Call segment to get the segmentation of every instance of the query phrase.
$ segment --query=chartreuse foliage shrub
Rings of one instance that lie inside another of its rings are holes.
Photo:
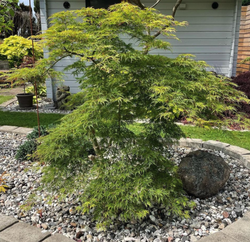
[[[5,56],[8,61],[9,61],[10,67],[18,67],[22,62],[22,60],[24,56],[32,56],[32,41],[23,37],[15,35],[4,39],[3,43],[0,46],[0,54],[1,56]],[[35,59],[39,59],[43,57],[43,50],[41,46],[38,43],[34,42],[34,51]]]
[[[72,194],[77,194],[81,203],[78,208],[83,212],[93,211],[95,217],[101,225],[108,225],[115,217],[121,220],[140,219],[148,215],[148,208],[156,204],[164,205],[170,213],[188,217],[187,208],[191,206],[182,189],[182,185],[177,174],[177,169],[167,149],[174,139],[178,139],[184,135],[173,121],[180,115],[185,116],[196,123],[205,125],[222,124],[218,116],[229,110],[233,112],[235,103],[247,100],[242,93],[232,88],[233,84],[206,71],[207,64],[201,61],[196,62],[188,54],[173,59],[163,56],[150,54],[151,49],[158,49],[167,54],[170,48],[170,43],[156,38],[159,34],[173,38],[176,26],[185,26],[185,22],[173,21],[172,17],[163,15],[153,9],[142,10],[128,3],[113,5],[109,10],[101,9],[85,8],[75,11],[60,12],[52,16],[52,25],[43,36],[49,51],[51,65],[65,57],[77,57],[75,62],[66,68],[76,75],[83,91],[77,94],[83,104],[77,103],[78,108],[63,118],[62,122],[46,136],[41,138],[36,155],[39,160],[47,164],[43,169],[43,184],[49,190],[55,191],[62,197]],[[143,132],[137,134],[129,130],[126,125],[139,119],[148,119],[149,123],[142,124]],[[244,123],[243,117],[238,114],[236,122]],[[95,149],[91,155],[91,149]]]

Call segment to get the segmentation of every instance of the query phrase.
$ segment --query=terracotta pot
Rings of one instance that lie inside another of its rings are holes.
[[[18,100],[19,106],[20,108],[33,107],[33,96],[35,96],[31,93],[20,93],[22,94],[17,94],[16,96]]]

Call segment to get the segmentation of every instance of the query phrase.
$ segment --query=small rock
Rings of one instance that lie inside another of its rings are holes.
[[[48,225],[44,223],[41,224],[41,225],[43,229],[47,230],[48,229]]]
[[[241,208],[237,207],[234,209],[234,211],[237,217],[241,217],[242,216],[242,212]]]
[[[218,228],[221,230],[225,228],[225,224],[223,223],[221,223]]]
[[[223,217],[226,218],[230,217],[229,216],[229,213],[225,211],[223,213]]]
[[[77,223],[73,222],[72,222],[69,224],[73,227],[77,227]]]
[[[80,237],[84,235],[85,234],[81,231],[80,231],[76,234],[76,238],[79,239]]]

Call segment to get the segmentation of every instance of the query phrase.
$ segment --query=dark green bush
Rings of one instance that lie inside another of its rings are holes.
[[[24,144],[20,146],[15,157],[18,160],[22,160],[20,161],[27,160],[28,160],[30,155],[35,151],[37,147],[37,143],[35,139],[30,139],[32,140],[27,140]]]
[[[31,155],[36,151],[37,147],[37,142],[36,140],[39,136],[38,127],[35,127],[31,133],[27,135],[27,139],[28,139],[23,145],[19,146],[19,148],[15,157],[15,158],[22,161],[25,160],[31,159]],[[47,126],[40,126],[40,135],[43,136],[48,135]]]

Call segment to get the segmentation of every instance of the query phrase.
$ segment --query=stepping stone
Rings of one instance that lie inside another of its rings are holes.
[[[15,224],[8,228],[0,232],[0,238],[7,241],[25,242],[38,242],[42,241],[48,237],[50,236],[50,232],[42,233],[40,229],[32,226],[28,224],[22,222],[18,222],[20,223]]]
[[[2,231],[7,228],[11,226],[16,223],[18,223],[18,220],[12,217],[8,216],[7,216],[0,214],[0,231]],[[2,242],[1,239],[0,242]]]
[[[4,240],[0,238],[0,242],[9,242],[5,240]]]
[[[12,126],[4,125],[5,126],[0,126],[0,131],[7,132],[12,132],[19,127],[15,126]]]
[[[32,130],[31,128],[19,127],[14,130],[12,131],[19,134],[27,134],[33,131]]]

